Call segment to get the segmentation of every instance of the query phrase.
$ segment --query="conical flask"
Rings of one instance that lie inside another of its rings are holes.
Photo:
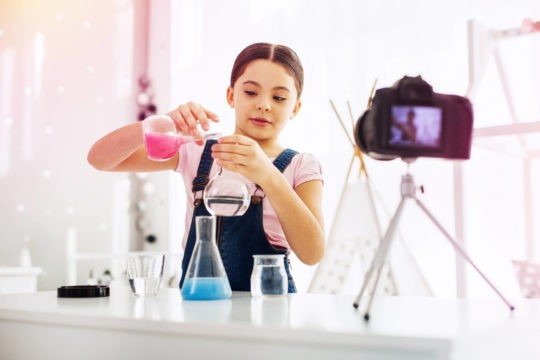
[[[213,216],[199,216],[195,218],[196,230],[196,243],[190,259],[182,289],[182,297],[186,300],[214,300],[227,299],[231,297],[231,288],[215,241],[216,227],[216,218]]]

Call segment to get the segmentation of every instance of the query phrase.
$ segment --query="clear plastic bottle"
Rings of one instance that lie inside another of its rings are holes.
[[[184,300],[218,300],[231,298],[232,291],[217,246],[215,238],[216,230],[216,218],[213,216],[200,216],[195,219],[197,237],[194,249],[192,253],[181,292]]]

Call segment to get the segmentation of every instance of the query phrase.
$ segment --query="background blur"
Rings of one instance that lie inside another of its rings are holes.
[[[471,83],[469,64],[471,51],[482,53],[481,48],[468,49],[467,23],[474,19],[487,37],[491,30],[521,28],[525,18],[540,19],[540,4],[537,0],[413,1],[385,0],[375,2],[308,0],[283,1],[215,0],[120,0],[74,1],[0,0],[0,266],[18,267],[22,249],[29,248],[33,264],[44,269],[38,280],[39,290],[52,290],[70,281],[69,267],[76,263],[75,282],[85,283],[91,271],[96,276],[116,266],[110,256],[132,250],[162,250],[181,255],[180,239],[183,232],[183,185],[178,174],[122,174],[97,172],[87,164],[86,155],[93,142],[110,130],[137,120],[143,104],[150,100],[163,113],[189,100],[196,101],[218,113],[222,120],[217,129],[226,133],[233,129],[234,115],[224,98],[234,57],[248,44],[263,41],[287,44],[296,50],[303,62],[306,76],[302,110],[283,133],[282,143],[297,150],[314,153],[322,163],[325,174],[324,210],[327,232],[331,229],[353,150],[328,101],[332,99],[348,125],[362,114],[375,78],[379,87],[390,86],[404,75],[421,75],[437,92],[465,95]],[[540,33],[500,39],[500,61],[506,72],[506,86],[516,106],[509,108],[503,83],[492,58],[476,69],[481,75],[473,99],[476,130],[471,159],[459,165],[464,181],[456,194],[455,163],[440,159],[420,159],[411,167],[416,179],[427,191],[420,197],[452,235],[459,225],[460,239],[482,270],[509,296],[519,296],[510,260],[540,261],[539,190],[531,185],[540,181],[538,125],[540,118],[540,67]],[[455,296],[458,271],[452,247],[412,205],[403,214],[401,230],[436,295]],[[399,183],[406,166],[400,161],[382,162],[365,159],[378,200],[391,213],[399,200]],[[469,296],[494,296],[476,274],[467,271],[462,289]],[[294,269],[300,291],[306,291],[315,269],[295,262]],[[480,129],[500,125],[511,125],[493,137]],[[178,276],[179,257],[168,264],[168,277]],[[141,87],[140,80],[145,75],[150,81],[149,87]],[[92,255],[74,262],[76,252]]]

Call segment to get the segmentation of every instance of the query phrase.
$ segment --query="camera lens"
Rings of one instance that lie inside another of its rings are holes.
[[[361,151],[366,153],[367,149],[365,144],[365,140],[363,136],[363,131],[365,120],[369,112],[369,110],[368,110],[364,112],[364,113],[358,120],[355,126],[354,136],[356,144],[357,144]]]

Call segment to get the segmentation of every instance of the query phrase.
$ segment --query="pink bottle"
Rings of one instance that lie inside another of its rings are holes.
[[[142,123],[143,135],[148,158],[155,161],[165,161],[173,157],[178,151],[181,145],[186,143],[195,141],[195,138],[191,136],[184,136],[177,133],[175,124],[169,116],[165,115],[155,115],[147,117]]]
[[[167,160],[171,158],[178,152],[179,148],[182,144],[194,140],[189,140],[183,139],[174,134],[146,133],[144,136],[145,147],[146,147],[148,158],[155,161],[163,161]]]

